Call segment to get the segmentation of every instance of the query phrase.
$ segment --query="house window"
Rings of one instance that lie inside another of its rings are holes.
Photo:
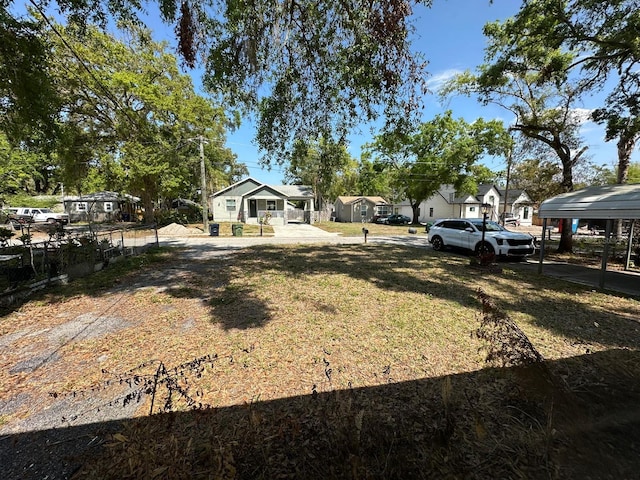
[[[234,199],[226,199],[226,210],[229,211],[235,211],[236,209],[236,200]]]
[[[113,210],[113,206],[112,202],[105,202],[104,205],[104,211],[107,212],[112,212]]]
[[[489,196],[489,204],[490,202],[493,206],[495,199],[495,197],[493,196]]]
[[[364,217],[367,215],[367,205],[364,203],[362,203],[360,208],[361,212],[361,216]]]
[[[453,203],[455,199],[455,194],[453,193],[449,193],[449,203]]]
[[[528,219],[529,217],[529,207],[524,207],[523,212],[523,219]]]
[[[434,215],[434,209],[435,208],[431,207],[429,209],[429,217],[433,217]]]
[[[389,207],[386,205],[381,205],[377,207],[377,215],[381,216],[385,216],[389,214]]]
[[[470,208],[469,206],[469,211],[471,212],[475,212],[475,208],[476,207],[472,206]]]
[[[267,200],[266,205],[267,203],[267,210],[276,210],[276,201],[274,200]]]
[[[76,210],[80,212],[86,212],[87,210],[87,202],[79,202],[77,203],[76,204]]]

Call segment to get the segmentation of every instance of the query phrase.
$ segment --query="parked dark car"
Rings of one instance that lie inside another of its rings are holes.
[[[386,220],[388,216],[387,214],[383,214],[381,215],[374,215],[371,221],[373,222],[371,223],[376,223],[381,224],[386,223]]]
[[[394,214],[388,216],[383,223],[391,225],[406,225],[411,223],[411,218],[405,215],[399,214]]]

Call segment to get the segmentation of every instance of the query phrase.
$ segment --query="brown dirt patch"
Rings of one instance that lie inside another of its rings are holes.
[[[158,261],[139,259],[135,268],[115,277],[107,271],[99,273],[97,284],[77,283],[39,296],[1,317],[2,368],[0,375],[1,450],[14,453],[0,459],[22,478],[39,478],[44,459],[35,460],[39,450],[59,462],[48,461],[53,478],[63,478],[81,466],[80,478],[472,478],[582,478],[587,471],[595,478],[631,478],[637,472],[639,373],[638,301],[600,293],[552,279],[529,278],[506,267],[497,275],[468,268],[468,259],[395,246],[359,245],[355,246],[262,246],[203,261],[188,261],[178,252],[163,254]],[[555,381],[549,385],[533,371],[485,368],[479,340],[470,336],[477,326],[479,307],[476,292],[481,285],[519,325],[547,360]],[[158,379],[155,398],[146,389]],[[108,422],[119,415],[123,423]],[[167,371],[156,375],[162,363]]]

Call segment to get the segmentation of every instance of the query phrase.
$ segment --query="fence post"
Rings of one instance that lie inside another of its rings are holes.
[[[159,243],[158,232],[157,223],[154,223],[155,238],[156,242],[156,247],[159,247]]]

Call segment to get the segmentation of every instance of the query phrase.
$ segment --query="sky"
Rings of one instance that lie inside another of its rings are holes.
[[[416,37],[412,41],[413,49],[422,53],[429,62],[429,89],[435,92],[442,83],[456,74],[468,69],[473,70],[483,62],[486,41],[481,29],[487,22],[505,19],[518,13],[520,2],[512,0],[495,0],[490,4],[489,0],[434,0],[431,8],[422,7],[414,10],[416,21]],[[482,105],[473,98],[453,97],[444,105],[436,94],[426,96],[423,120],[427,121],[451,108],[454,118],[463,118],[469,123],[481,117],[487,120],[500,119],[508,126],[515,118],[506,110],[494,105]],[[252,143],[254,131],[252,123],[245,123],[240,129],[228,136],[228,145],[238,156],[238,160],[248,166],[251,175],[258,180],[270,184],[283,183],[284,171],[276,166],[269,172],[258,165],[259,152]],[[615,142],[604,142],[604,128],[588,121],[582,128],[582,134],[589,149],[587,153],[593,163],[611,167],[617,163]],[[373,139],[364,125],[361,135],[351,135],[349,151],[354,158],[360,158],[361,146]],[[493,170],[506,170],[505,158],[484,158],[483,163]],[[600,106],[597,98],[590,98],[576,107],[588,109]]]
[[[483,62],[486,41],[482,33],[483,26],[490,21],[503,20],[516,14],[521,2],[512,0],[434,0],[432,7],[415,7],[414,14],[416,31],[412,43],[412,49],[423,54],[428,61],[428,84],[431,91],[436,92],[443,82],[468,69],[473,70]],[[424,97],[425,107],[422,120],[428,121],[450,108],[454,117],[471,122],[481,117],[487,120],[500,119],[508,126],[515,119],[509,112],[495,105],[482,105],[474,99],[459,96],[448,99],[446,104],[442,104],[435,92]],[[243,119],[243,123],[239,129],[228,134],[227,145],[237,156],[239,162],[244,163],[248,168],[251,176],[264,183],[275,185],[284,183],[284,168],[275,165],[269,170],[259,165],[260,153],[253,142],[255,127],[249,119]],[[592,163],[612,167],[617,163],[616,142],[604,142],[604,128],[591,122],[584,123],[581,133],[589,149],[587,153]],[[171,46],[176,44],[173,27],[162,24],[158,18],[149,17],[146,21],[156,40],[166,40]],[[354,158],[359,159],[362,145],[372,140],[370,126],[362,125],[359,132],[350,136],[349,152]],[[494,171],[506,170],[505,158],[485,158],[482,162]],[[577,107],[587,109],[601,106],[602,98],[590,97]],[[183,71],[192,77],[197,90],[201,84],[201,69]],[[150,6],[149,11],[153,12],[154,8]]]

